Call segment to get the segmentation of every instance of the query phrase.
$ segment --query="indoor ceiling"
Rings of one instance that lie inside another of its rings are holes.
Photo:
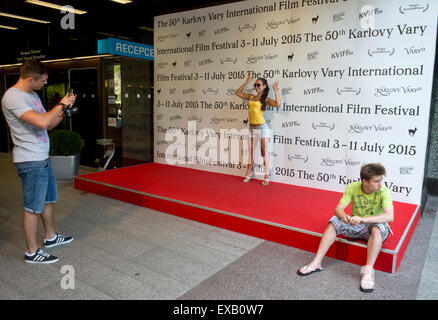
[[[147,31],[153,29],[153,22],[154,16],[196,8],[237,1],[203,0],[185,0],[181,1],[167,0],[134,0],[130,3],[126,4],[117,3],[110,0],[47,0],[46,2],[61,5],[69,5],[76,9],[87,11],[87,14],[75,14],[75,28],[81,30],[93,31],[107,34],[118,35],[128,37],[135,37],[136,32]],[[49,28],[60,28],[61,20],[66,14],[62,14],[59,10],[45,7],[26,2],[26,0],[0,0],[0,12],[5,12],[11,14],[24,16],[51,22]],[[0,25],[15,27],[21,29],[31,28],[39,23],[5,17],[0,14]],[[1,33],[13,31],[0,28]]]
[[[37,0],[0,0],[0,36],[2,43],[2,50],[0,50],[0,64],[17,63],[24,52],[42,51],[47,59],[85,56],[96,54],[97,50],[97,40],[111,37],[148,44],[153,44],[153,38],[154,16],[233,2],[237,0],[134,0],[130,3],[126,4],[117,3],[112,0],[48,0],[44,1],[61,6],[68,5],[77,10],[87,11],[85,14],[74,14],[74,28],[68,29],[62,27],[62,21],[67,22],[71,26],[73,21],[66,21],[67,13],[63,13],[59,10],[38,5],[28,2]],[[51,23],[44,23],[17,19],[10,16],[5,16],[5,13],[41,20]],[[4,26],[16,28],[16,29],[5,29]]]

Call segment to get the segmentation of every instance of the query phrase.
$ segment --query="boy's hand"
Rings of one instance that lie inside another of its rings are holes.
[[[353,216],[355,217],[351,217],[350,222],[351,225],[354,225],[364,222],[363,218],[358,216]]]
[[[350,223],[351,217],[349,215],[345,215],[342,220],[343,220],[343,222],[347,224]]]

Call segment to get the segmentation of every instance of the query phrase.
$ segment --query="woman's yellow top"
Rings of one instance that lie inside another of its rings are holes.
[[[265,120],[263,116],[264,112],[265,111],[261,110],[263,104],[259,101],[254,101],[250,100],[253,98],[252,96],[248,103],[249,107],[249,120],[250,124],[255,125],[260,125],[265,123]]]

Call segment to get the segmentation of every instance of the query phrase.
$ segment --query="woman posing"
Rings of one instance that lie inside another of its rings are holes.
[[[264,112],[266,109],[267,105],[277,108],[281,106],[281,100],[278,87],[278,81],[274,81],[273,88],[275,95],[275,100],[268,97],[269,91],[270,90],[266,79],[262,78],[258,78],[254,84],[255,91],[255,95],[243,92],[244,88],[253,80],[251,73],[249,71],[247,80],[239,87],[235,94],[241,98],[250,101],[248,102],[249,108],[249,117],[251,141],[250,163],[248,165],[246,175],[243,182],[249,182],[252,177],[252,169],[254,161],[254,131],[259,130],[261,138],[260,144],[261,148],[261,154],[264,160],[265,172],[264,179],[261,184],[265,186],[269,184],[269,155],[267,146],[269,142],[269,132],[270,128],[263,116]]]

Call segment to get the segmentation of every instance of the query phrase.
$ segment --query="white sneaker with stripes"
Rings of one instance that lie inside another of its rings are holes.
[[[45,252],[40,248],[31,256],[29,256],[26,254],[24,255],[24,259],[26,263],[44,264],[48,264],[57,262],[59,259],[58,257],[51,255]]]
[[[44,246],[45,248],[49,248],[65,244],[72,242],[75,239],[72,237],[66,236],[56,233],[56,237],[52,240],[44,240]]]

